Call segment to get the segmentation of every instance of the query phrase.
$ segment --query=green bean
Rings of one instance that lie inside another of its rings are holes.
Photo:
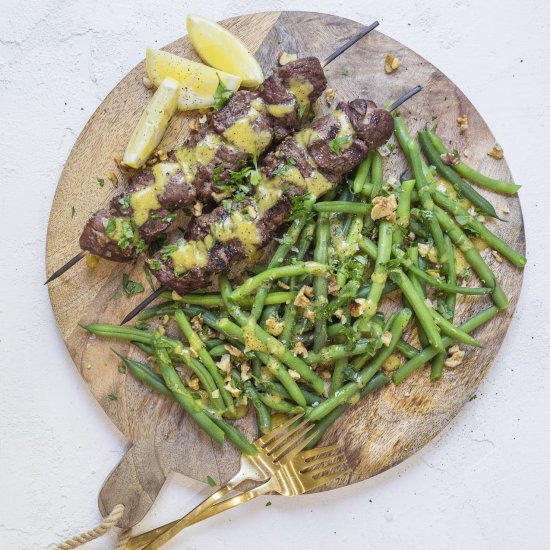
[[[443,210],[436,206],[433,212],[455,245],[460,249],[466,260],[474,270],[485,285],[493,288],[492,297],[495,304],[500,309],[504,309],[508,306],[508,301],[506,296],[496,280],[491,270],[486,264],[478,251],[470,240],[460,228]]]
[[[445,164],[436,150],[426,131],[421,131],[417,133],[423,150],[430,163],[436,167],[438,173],[452,184],[455,189],[465,198],[469,200],[472,204],[484,214],[495,218],[499,218],[494,208],[490,202],[481,195],[471,186],[466,182],[450,167]]]
[[[426,296],[426,285],[413,273],[411,273],[410,279],[417,294],[425,301]],[[423,272],[423,269],[420,268],[420,258],[417,246],[410,246],[407,250],[407,255],[411,265],[414,266]],[[426,333],[420,323],[417,323],[417,331],[420,344],[422,348],[426,347],[429,343]],[[405,307],[409,307],[410,305],[405,297],[403,297]]]
[[[334,396],[337,390],[341,388],[344,383],[345,377],[345,372],[348,367],[348,361],[347,357],[341,357],[336,360],[332,375],[331,383],[329,391],[329,397]]]
[[[433,358],[438,352],[440,351],[432,346],[426,348],[421,352],[410,359],[392,374],[392,379],[395,384],[399,384],[406,378]],[[464,332],[469,333],[481,326],[496,316],[499,312],[499,308],[495,306],[491,306],[477,314],[458,327]],[[455,343],[449,336],[442,339],[445,348]]]
[[[428,183],[423,173],[421,163],[421,158],[418,145],[412,138],[408,143],[411,165],[415,178],[418,191],[423,209],[431,212],[434,206],[432,197],[430,195]],[[441,265],[442,269],[445,273],[448,271],[448,265],[442,230],[436,217],[432,216],[427,221],[429,229],[434,241],[438,257],[438,261]]]
[[[421,350],[417,349],[401,338],[396,345],[396,349],[404,355],[408,359],[416,356]],[[384,326],[383,320],[382,320],[377,317],[372,318],[372,322],[378,323],[380,326]]]
[[[349,348],[348,344],[337,344],[325,347],[318,352],[309,352],[307,356],[304,360],[309,365],[321,364],[333,361],[339,359],[352,356],[366,354],[364,353],[374,352],[373,341],[364,339],[358,341],[353,348]]]
[[[449,269],[447,276],[448,286],[456,286],[456,265],[453,244],[449,236],[446,233],[444,237],[447,250]],[[456,293],[449,292],[446,298],[446,308],[450,315],[449,320],[452,322],[454,318],[456,303]]]
[[[260,320],[260,324],[265,330],[269,319],[273,319],[278,320],[278,314],[279,306],[272,305],[270,306],[266,306],[263,310],[263,312]]]
[[[290,347],[292,342],[292,334],[296,321],[297,307],[293,304],[294,300],[293,300],[287,304],[283,316],[283,330],[279,338],[282,344],[286,347]],[[291,288],[294,288],[294,282],[291,283]],[[297,295],[293,292],[294,296]]]
[[[474,347],[481,347],[480,343],[472,337],[462,331],[454,325],[433,308],[428,308],[436,324],[440,329],[442,333],[452,338],[456,341]]]
[[[318,422],[315,425],[308,434],[309,435],[314,432],[317,434],[305,448],[307,450],[315,447],[326,431],[350,406],[347,402],[336,407],[336,408]],[[389,377],[382,373],[378,373],[360,392],[361,398],[379,389],[391,381]]]
[[[378,151],[374,149],[372,162],[371,173],[372,184],[371,199],[379,195],[382,187],[383,179],[383,162],[382,157]]]
[[[285,399],[292,399],[290,395],[286,389],[282,384],[275,382],[267,382],[262,380],[260,384],[260,388],[265,388],[265,392],[272,394],[276,394]],[[299,386],[306,400],[306,404],[309,405],[319,402],[320,396],[312,392],[301,386]]]
[[[293,405],[278,396],[273,395],[265,393],[258,393],[259,399],[269,408],[276,411],[285,413],[291,415],[295,415],[303,412],[303,407]]]
[[[147,344],[137,342],[133,342],[133,344],[146,354],[148,356],[153,356],[154,352],[151,346]]]
[[[250,350],[257,351],[251,346],[263,348],[270,354],[295,371],[321,395],[324,390],[324,384],[322,379],[312,371],[310,367],[303,361],[282,345],[279,341],[259,327],[253,319],[249,319],[235,303],[230,300],[231,289],[230,284],[225,276],[220,276],[220,289],[230,315],[243,327],[242,334],[242,340]],[[303,395],[300,400],[299,386],[295,385],[293,398],[299,403],[304,400]],[[257,346],[254,346],[254,342],[257,342]],[[284,385],[286,383],[281,380]]]
[[[409,278],[405,274],[401,269],[392,269],[389,273],[390,278],[398,284],[403,294],[414,311],[418,320],[425,332],[429,342],[432,346],[440,351],[444,351],[441,336],[433,319],[429,309],[425,303],[423,297],[418,294]]]
[[[399,195],[397,208],[396,211],[396,221],[398,226],[404,229],[407,229],[409,225],[410,219],[411,195],[416,183],[415,180],[407,180],[402,182],[401,191]]]
[[[360,250],[366,254],[372,259],[376,260],[378,255],[378,246],[371,240],[367,237],[364,237],[358,242]]]
[[[328,213],[334,213],[355,214],[366,215],[370,210],[370,206],[365,203],[336,201],[326,202],[317,203],[314,208],[317,212]]]
[[[364,315],[367,319],[373,317],[376,313],[381,295],[387,279],[387,270],[386,265],[391,257],[392,237],[392,230],[391,225],[388,221],[382,220],[379,227],[378,243],[376,261],[374,271],[371,277],[371,286],[364,308]],[[362,240],[363,244],[365,244],[365,239]]]
[[[219,345],[214,347],[209,350],[209,352],[212,358],[215,358],[220,357],[228,353],[227,348],[226,350],[225,344],[221,344]]]
[[[247,281],[235,289],[231,294],[230,299],[235,302],[239,302],[244,297],[253,293],[265,283],[284,277],[300,276],[306,274],[325,278],[324,277],[330,268],[325,264],[314,261],[312,262],[301,262],[294,264],[268,269],[260,274],[248,279]]]
[[[252,456],[258,455],[258,451],[254,445],[250,443],[240,431],[232,425],[228,423],[221,418],[216,418],[211,412],[207,410],[206,413],[209,417],[224,433],[228,440],[232,442],[235,446],[245,454]]]
[[[372,151],[370,151],[366,158],[361,162],[356,172],[356,174],[352,184],[352,191],[355,195],[361,192],[367,179],[370,169],[372,161]]]
[[[290,250],[296,243],[308,219],[308,215],[315,202],[316,198],[312,196],[308,196],[303,202],[304,215],[294,220],[282,239],[282,241],[269,262],[268,266],[268,270],[280,266],[287,256]],[[252,306],[251,315],[256,321],[260,318],[269,289],[267,282],[259,288]]]
[[[200,359],[212,377],[219,391],[220,396],[230,415],[234,416],[236,412],[233,400],[231,395],[225,387],[225,382],[216,364],[210,355],[203,342],[193,329],[183,310],[180,309],[175,312],[175,319],[180,329],[192,348],[198,355]]]
[[[411,218],[409,222],[409,227],[412,232],[418,237],[426,239],[428,238],[428,233],[425,229],[423,225],[415,218]]]
[[[431,365],[430,379],[434,382],[439,380],[441,378],[446,357],[446,352],[439,352],[433,359]]]
[[[157,365],[161,375],[169,390],[173,393],[175,398],[178,402],[195,421],[204,430],[217,442],[221,444],[224,440],[224,433],[208,416],[195,401],[189,391],[182,382],[173,366],[166,348],[160,346],[159,334],[157,330],[153,335],[152,343],[154,348]]]
[[[316,234],[316,242],[313,257],[316,262],[327,265],[328,261],[328,246],[330,235],[330,227],[328,214],[322,213],[318,215]],[[328,283],[326,277],[316,276],[313,281],[315,305],[318,312],[328,303]],[[327,339],[326,328],[326,319],[321,315],[317,315],[314,324],[314,343],[313,347],[314,351],[319,351],[325,344]]]
[[[434,200],[438,205],[454,215],[459,225],[468,228],[477,233],[482,240],[489,246],[500,253],[517,267],[522,268],[526,265],[526,258],[514,250],[492,232],[482,223],[473,216],[463,207],[459,203],[448,196],[436,190],[433,194]]]
[[[473,183],[494,191],[507,194],[516,194],[522,186],[511,183],[487,177],[458,159],[458,162],[451,163],[451,168],[456,171],[459,175]],[[447,155],[448,151],[442,141],[434,132],[430,131],[428,135],[439,156]]]
[[[259,397],[258,393],[251,380],[243,381],[239,372],[235,368],[232,372],[232,378],[237,382],[237,386],[243,388],[245,394],[252,404],[256,412],[257,423],[260,433],[267,433],[271,428],[271,416],[267,408]]]
[[[210,294],[208,295],[184,295],[173,303],[173,311],[168,311],[168,306],[166,306],[166,313],[172,315],[176,308],[179,304],[186,305],[192,305],[210,307],[224,307],[223,299],[220,294]],[[291,297],[290,292],[271,292],[266,295],[265,301],[265,305],[274,305],[287,303]],[[142,318],[140,314],[139,320],[145,320],[165,313],[156,313],[151,310],[155,310],[157,306],[147,309],[141,313],[146,315]],[[254,297],[248,296],[238,303],[244,307],[252,307],[254,302]]]
[[[306,417],[313,421],[317,421],[321,419],[341,404],[346,402],[356,394],[360,392],[374,376],[394,350],[405,328],[410,320],[412,313],[409,309],[405,308],[399,312],[391,328],[392,338],[387,348],[383,348],[373,359],[369,365],[356,374],[353,381],[347,383],[331,397],[322,402],[316,408],[307,408]]]

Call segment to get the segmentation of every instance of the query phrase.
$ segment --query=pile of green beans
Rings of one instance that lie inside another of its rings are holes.
[[[400,185],[385,180],[384,158],[373,149],[341,188],[319,198],[308,196],[302,201],[303,215],[290,222],[267,266],[258,266],[234,288],[226,275],[220,276],[218,293],[179,295],[164,291],[161,303],[142,311],[136,327],[95,324],[81,326],[97,336],[130,342],[148,357],[140,362],[115,353],[132,376],[156,392],[175,401],[217,444],[227,439],[244,453],[255,454],[255,448],[230,421],[242,417],[249,408],[254,409],[259,433],[267,433],[280,419],[302,412],[315,424],[316,436],[309,446],[317,445],[327,430],[357,401],[391,383],[399,384],[430,362],[430,380],[437,383],[445,373],[449,347],[456,344],[473,348],[484,345],[470,334],[506,308],[509,302],[490,266],[469,237],[473,234],[517,268],[526,266],[525,256],[511,247],[483,223],[469,205],[479,213],[496,218],[494,208],[471,184],[502,193],[516,194],[520,186],[486,177],[447,152],[442,140],[432,131],[422,130],[414,140],[401,116],[395,115],[395,136],[410,168]],[[469,300],[492,300],[493,304],[458,324],[455,319],[462,295]],[[477,286],[457,273],[457,258],[462,257],[482,284]],[[441,191],[439,175],[452,184],[459,197]],[[385,201],[396,209],[379,217],[377,205]],[[396,307],[399,300],[384,297],[400,291],[403,308]]]

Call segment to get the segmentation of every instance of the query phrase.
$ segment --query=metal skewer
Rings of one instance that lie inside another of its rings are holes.
[[[324,68],[338,57],[379,25],[379,21],[374,21],[373,23],[363,29],[341,46],[339,47],[324,60],[320,65]],[[86,251],[82,251],[70,260],[51,275],[44,284],[47,284],[60,276],[77,263],[88,253]]]
[[[122,326],[138,314],[157,297],[164,291],[169,289],[166,287],[161,287],[156,290],[129,313],[124,318],[121,322]],[[417,85],[389,105],[388,110],[390,112],[396,109],[404,103],[422,90],[422,86]]]

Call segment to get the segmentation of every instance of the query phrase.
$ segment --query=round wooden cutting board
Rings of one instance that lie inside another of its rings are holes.
[[[205,483],[208,475],[221,484],[238,470],[239,454],[228,444],[217,448],[171,400],[154,394],[128,374],[120,374],[111,347],[138,359],[140,351],[120,342],[96,339],[79,327],[78,323],[101,322],[118,323],[145,295],[126,298],[120,286],[123,272],[143,284],[149,292],[141,261],[131,265],[101,261],[93,269],[83,261],[49,286],[50,296],[57,323],[76,366],[103,409],[129,441],[128,452],[107,480],[100,494],[100,509],[105,515],[119,502],[126,505],[123,528],[137,523],[148,511],[170,472],[179,472]],[[484,254],[510,299],[510,307],[474,334],[486,347],[467,351],[466,360],[458,369],[446,370],[440,383],[431,384],[426,370],[419,371],[399,387],[390,385],[349,410],[325,436],[323,443],[338,442],[346,453],[353,474],[334,483],[330,488],[347,485],[370,477],[402,461],[430,441],[472,397],[501,345],[517,302],[523,274],[506,262],[497,263],[487,249]],[[375,30],[328,66],[325,73],[338,101],[364,97],[383,105],[419,83],[425,89],[400,110],[413,132],[436,120],[439,134],[449,140],[449,148],[468,152],[468,162],[490,176],[512,179],[506,163],[486,156],[496,141],[484,121],[462,92],[438,70],[414,52]],[[144,63],[140,63],[120,82],[97,109],[78,138],[63,171],[53,203],[47,235],[47,271],[51,273],[78,252],[78,239],[83,225],[94,211],[106,204],[115,189],[108,178],[113,171],[120,177],[114,158],[121,157],[129,137],[152,92],[143,86]],[[221,23],[244,41],[269,75],[282,51],[323,59],[364,26],[359,23],[326,14],[295,12],[272,12],[239,16]],[[506,212],[507,223],[491,223],[491,228],[521,252],[526,248],[519,200],[483,192],[492,200],[498,213]],[[178,113],[161,145],[167,150],[183,142],[193,115]],[[487,307],[487,301],[478,298],[460,301],[459,320]],[[396,151],[385,162],[385,175],[399,176],[405,168],[403,156]],[[186,37],[165,47],[171,52],[197,60]],[[391,76],[384,73],[384,59],[389,52],[401,59],[401,68]],[[256,437],[254,417],[250,415],[237,424],[252,439]],[[467,114],[470,129],[460,135],[456,117]],[[329,109],[321,99],[318,112]],[[96,178],[103,178],[106,184],[102,188]]]

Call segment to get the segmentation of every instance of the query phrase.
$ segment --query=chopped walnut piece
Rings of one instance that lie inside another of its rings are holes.
[[[220,359],[217,363],[218,368],[222,371],[226,373],[230,373],[231,369],[230,355],[228,354],[223,354]]]
[[[189,388],[195,391],[198,391],[200,387],[199,379],[195,376],[187,376],[186,379],[187,384]]]
[[[279,65],[283,66],[289,63],[297,60],[297,54],[293,53],[282,52],[279,57],[278,61]]]
[[[147,89],[151,89],[153,88],[153,84],[151,80],[146,76],[145,75],[142,79],[143,84]]]
[[[461,350],[458,345],[453,345],[455,346],[450,347],[448,351],[449,355],[445,361],[444,365],[449,368],[454,368],[460,365],[463,360],[465,355],[465,351]]]
[[[312,323],[315,321],[315,314],[313,310],[314,309],[309,308],[305,310],[305,315],[306,319]]]
[[[166,161],[168,157],[166,151],[159,149],[160,150],[157,150],[156,155],[160,161]]]
[[[309,298],[313,295],[313,289],[311,286],[303,285],[299,291],[294,301],[294,305],[298,307],[307,308],[312,304]]]
[[[419,243],[418,246],[418,251],[421,257],[427,257],[429,253],[430,249],[430,245],[426,243]]]
[[[340,320],[341,324],[345,324],[347,322],[347,318],[342,309],[337,309],[334,313],[334,315],[336,318]]]
[[[501,255],[495,250],[491,250],[491,253],[495,259],[498,263],[502,263],[503,261],[503,259]]]
[[[180,301],[181,299],[181,295],[174,290],[173,289],[171,297],[173,301]]]
[[[415,233],[411,232],[409,232],[407,236],[409,240],[413,241],[417,238],[416,237]]]
[[[278,287],[284,290],[289,290],[290,288],[291,287],[282,281],[278,281],[277,284]]]
[[[244,361],[241,365],[240,369],[241,373],[241,377],[242,381],[246,381],[250,379],[251,379],[251,373],[250,375],[251,368],[249,363]]]
[[[491,150],[487,153],[487,155],[493,158],[498,160],[502,160],[504,157],[504,153],[502,147],[497,143],[495,143],[495,144]]]
[[[164,315],[161,320],[161,322],[164,326],[165,325],[169,322],[170,318],[168,315]]]
[[[193,209],[193,214],[195,217],[199,217],[202,215],[203,205],[200,201],[198,201],[194,204]]]
[[[300,341],[296,343],[294,347],[294,351],[296,355],[305,358],[308,356],[308,352],[303,342]]]
[[[384,346],[387,347],[390,345],[392,337],[392,333],[388,331],[387,331],[383,333],[381,337],[381,341]]]
[[[457,119],[457,123],[459,124],[460,128],[460,132],[461,134],[465,133],[468,128],[468,118],[466,114],[459,116]]]
[[[231,395],[232,397],[237,398],[241,395],[241,391],[237,388],[234,387],[231,382],[228,382],[224,387]]]
[[[332,296],[338,296],[341,286],[337,283],[336,279],[333,274],[329,274],[328,279],[328,293]]]
[[[505,203],[502,208],[502,213],[504,214],[508,214],[510,213],[510,209],[509,208],[508,203]]]
[[[288,369],[288,372],[290,376],[293,380],[299,380],[300,378],[300,377],[299,373],[291,369]]]
[[[365,310],[365,305],[367,300],[363,298],[355,298],[350,304],[349,308],[351,317],[359,317],[364,314]]]
[[[190,122],[189,127],[191,131],[197,132],[200,130],[201,126],[200,122],[198,118],[192,118]]]
[[[329,106],[333,103],[335,95],[334,89],[330,88],[328,88],[325,93],[326,101]]]
[[[211,397],[214,399],[216,399],[220,397],[220,393],[219,389],[215,389],[215,390],[211,392]]]
[[[199,314],[191,318],[190,323],[192,327],[195,332],[199,332],[202,330],[203,324],[203,319],[201,314]]]
[[[372,220],[377,220],[382,218],[386,218],[391,222],[390,217],[394,216],[397,206],[396,196],[392,194],[386,197],[380,196],[375,197],[372,202],[373,206],[371,213]]]
[[[392,54],[388,54],[385,59],[384,68],[386,74],[390,74],[396,71],[400,67],[401,63],[400,59],[396,57]]]
[[[266,326],[267,332],[274,336],[279,336],[283,332],[284,326],[284,322],[280,320],[271,317],[266,320]]]
[[[229,344],[224,344],[224,347],[229,354],[235,357],[239,358],[244,357],[244,355],[242,351],[238,348]]]

